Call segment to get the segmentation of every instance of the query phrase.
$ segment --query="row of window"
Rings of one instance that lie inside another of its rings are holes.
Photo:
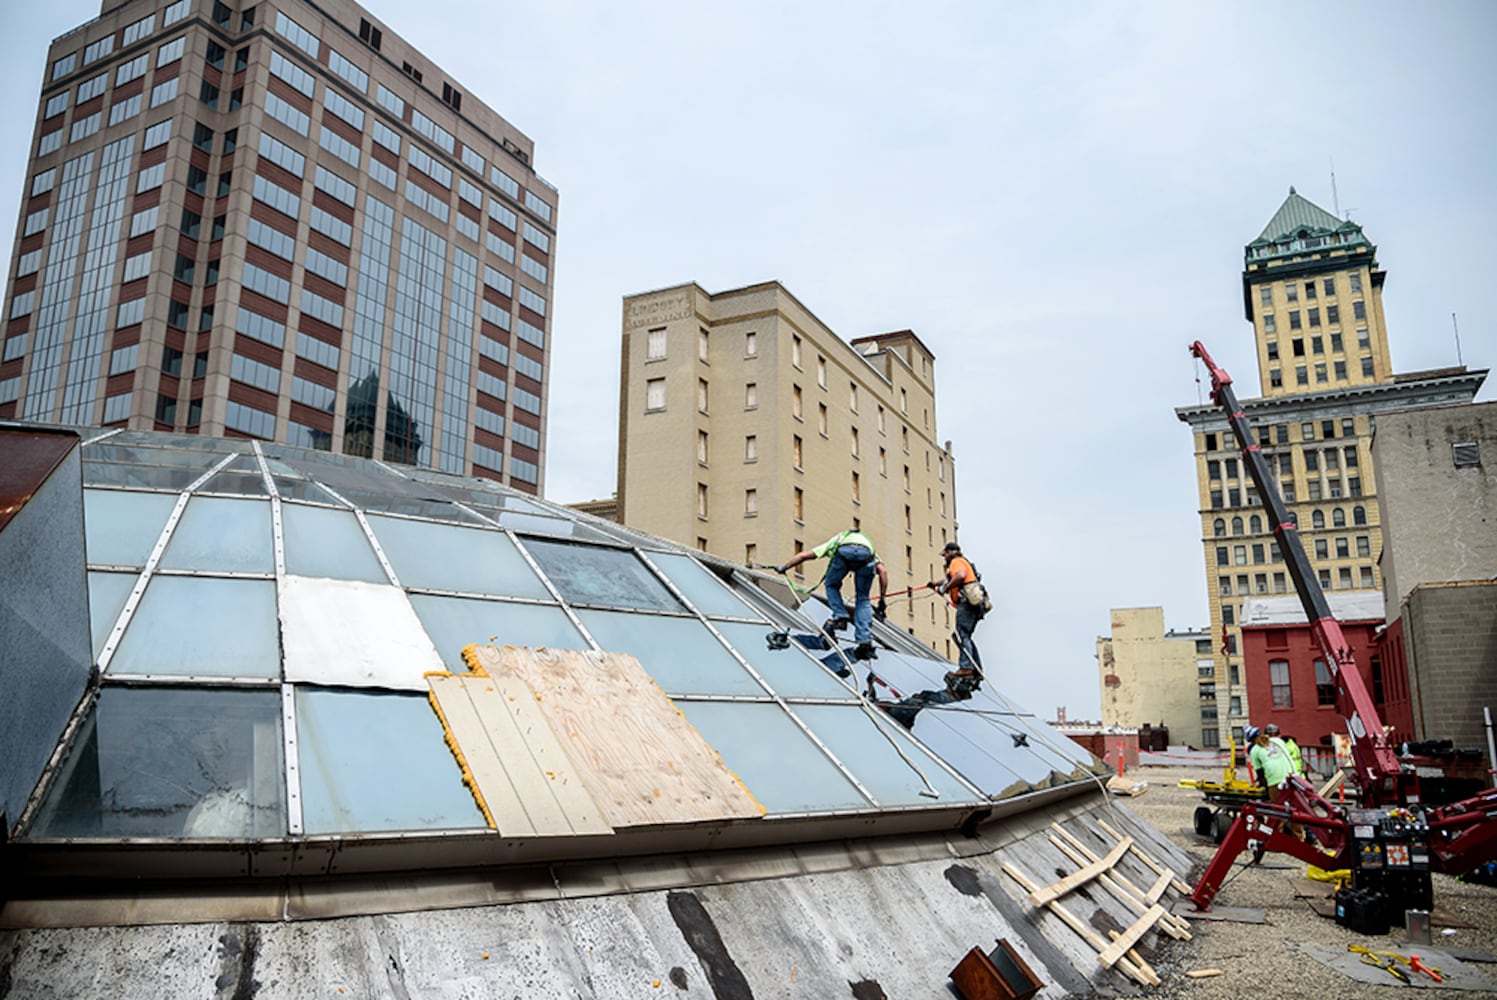
[[[1247,519],[1245,532],[1244,518],[1235,515],[1231,520],[1231,534],[1236,537],[1245,534],[1262,534],[1265,525],[1259,515],[1254,514]],[[1341,507],[1334,507],[1331,512],[1331,523],[1333,527],[1343,527],[1347,525],[1347,517],[1345,509]],[[1326,512],[1321,509],[1316,509],[1311,512],[1311,528],[1317,530],[1326,528]],[[1362,526],[1367,524],[1366,508],[1358,504],[1352,508],[1352,525]],[[1221,538],[1227,534],[1227,521],[1221,517],[1213,520],[1213,535]]]
[[[1349,380],[1348,365],[1345,360],[1335,360],[1330,368],[1324,363],[1315,363],[1314,368],[1314,380],[1317,385],[1331,381],[1341,382]],[[1295,368],[1295,384],[1299,386],[1307,386],[1311,383],[1309,366],[1298,364]],[[1375,378],[1375,367],[1373,359],[1370,355],[1364,355],[1360,360],[1360,371],[1363,378]],[[1284,384],[1282,370],[1273,367],[1270,371],[1270,387],[1281,388]]]
[[[1309,338],[1308,350],[1311,355],[1320,355],[1325,353],[1326,339],[1318,333]],[[1342,332],[1334,331],[1329,334],[1330,353],[1339,354],[1344,352],[1344,338]],[[1307,348],[1306,341],[1302,336],[1291,339],[1291,351],[1293,357],[1305,357]],[[1279,344],[1277,340],[1266,340],[1265,345],[1268,360],[1272,362],[1280,360]],[[1370,336],[1367,327],[1357,328],[1357,342],[1360,349],[1364,351],[1370,350]]]
[[[1344,417],[1339,420],[1304,421],[1299,424],[1298,442],[1356,436],[1355,419],[1350,417]],[[1291,443],[1291,424],[1281,423],[1270,426],[1260,426],[1254,429],[1257,440],[1262,445]],[[1214,451],[1233,448],[1234,441],[1232,433],[1207,432],[1203,435],[1205,451]]]

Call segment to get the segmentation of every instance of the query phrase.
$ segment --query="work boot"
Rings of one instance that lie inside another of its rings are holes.
[[[876,658],[876,649],[871,641],[858,643],[854,651],[855,658],[859,660],[870,660]]]
[[[824,627],[828,633],[835,633],[849,626],[851,620],[846,617],[834,616],[828,619]]]

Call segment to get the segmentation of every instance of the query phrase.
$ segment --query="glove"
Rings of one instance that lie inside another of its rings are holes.
[[[940,585],[936,582],[930,582],[926,585],[928,589],[938,590]]]
[[[879,621],[884,623],[887,619],[887,606],[885,598],[880,598],[874,610],[874,617]]]
[[[776,573],[783,575],[788,572],[788,564],[780,564],[774,567]]]

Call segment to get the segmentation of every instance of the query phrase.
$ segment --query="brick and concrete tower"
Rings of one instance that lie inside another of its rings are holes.
[[[1381,297],[1386,275],[1376,261],[1376,250],[1357,223],[1337,219],[1292,190],[1258,238],[1245,247],[1242,279],[1246,317],[1253,325],[1262,397],[1240,401],[1326,592],[1379,591],[1383,528],[1370,448],[1376,417],[1391,411],[1471,402],[1487,374],[1462,367],[1406,373],[1392,371]],[[1212,404],[1177,408],[1177,417],[1193,429],[1198,480],[1198,507],[1215,653],[1213,676],[1200,678],[1201,745],[1217,746],[1224,726],[1238,732],[1250,721],[1242,710],[1249,702],[1239,631],[1245,598],[1293,593],[1284,561],[1224,413]],[[1314,677],[1284,681],[1283,690],[1314,689]]]
[[[618,521],[735,561],[773,564],[854,525],[871,535],[889,571],[891,592],[921,586],[942,575],[941,546],[956,537],[955,473],[950,444],[937,441],[934,354],[909,330],[843,341],[777,281],[711,294],[692,283],[624,298],[617,513]],[[950,611],[926,590],[901,606],[891,601],[889,621],[952,657]],[[825,562],[803,565],[808,587]],[[982,552],[969,554],[981,568]]]
[[[544,429],[557,192],[534,171],[532,142],[353,2],[107,1],[100,17],[56,39],[49,52],[7,294],[0,378],[0,416],[42,422],[248,436],[498,479],[537,493],[544,482]]]

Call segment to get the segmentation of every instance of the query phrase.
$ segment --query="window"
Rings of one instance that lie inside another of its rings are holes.
[[[856,383],[850,383],[849,388],[849,408],[854,413],[858,413],[858,391]]]
[[[802,367],[802,345],[801,338],[796,335],[792,335],[792,346],[791,357],[792,365],[798,369]]]
[[[1297,365],[1295,369],[1296,377],[1296,384],[1301,385],[1308,385],[1308,370],[1306,365]]]
[[[709,412],[709,383],[705,380],[699,380],[698,387],[698,396],[697,398],[699,411],[705,414]]]
[[[851,496],[854,503],[860,503],[860,477],[858,472],[855,471],[851,473]]]
[[[744,512],[746,516],[757,516],[757,490],[751,488],[745,490]]]
[[[1272,691],[1272,705],[1276,708],[1290,708],[1293,704],[1288,661],[1284,660],[1273,660],[1269,662]]]
[[[1370,540],[1369,536],[1356,536],[1356,552],[1359,557],[1367,558],[1371,556],[1370,547]]]
[[[78,86],[77,104],[82,105],[103,94],[107,86],[107,73],[102,73]]]
[[[207,65],[213,68],[222,70],[227,50],[215,42],[210,41],[208,44],[205,57]]]
[[[1301,314],[1298,310],[1289,311],[1290,330],[1297,330],[1302,329]]]
[[[1479,442],[1460,442],[1451,444],[1453,467],[1458,468],[1467,468],[1480,466]]]
[[[664,410],[666,405],[665,388],[665,378],[646,380],[646,412]]]
[[[357,89],[362,94],[367,93],[368,77],[366,73],[335,50],[329,49],[329,66],[337,75]],[[355,127],[362,127],[361,124]]]
[[[1221,518],[1216,518],[1213,522],[1213,535],[1217,537],[1225,536],[1226,532],[1226,522]]]
[[[366,19],[360,18],[359,39],[377,52],[381,48],[382,34],[381,30],[373,25]]]
[[[1216,565],[1221,566],[1225,566],[1229,565],[1229,551],[1227,547],[1223,546],[1218,546],[1215,551],[1216,557]]]
[[[1233,548],[1233,565],[1246,565],[1248,561],[1247,558],[1247,549],[1245,545],[1235,545]]]
[[[1316,539],[1314,542],[1315,557],[1319,560],[1327,560],[1329,557],[1329,548],[1327,539]]]
[[[804,494],[802,488],[798,487],[793,487],[792,508],[793,519],[800,523],[804,520]]]
[[[757,383],[750,382],[745,384],[745,409],[755,409],[757,406]]]
[[[1355,320],[1362,321],[1366,321],[1366,315],[1365,302],[1361,300],[1353,301],[1353,314]]]
[[[756,435],[748,435],[745,439],[745,453],[744,462],[749,463],[757,462],[757,439]]]
[[[792,385],[792,415],[797,419],[803,419],[803,401],[801,388],[797,385]]]
[[[706,484],[697,483],[697,516],[705,519],[708,515],[708,489]]]
[[[185,50],[185,35],[162,45],[158,48],[156,65],[159,68],[181,59]]]
[[[1260,305],[1265,306],[1273,306],[1273,293],[1271,285],[1262,285],[1259,290],[1260,298]]]
[[[828,436],[828,410],[826,404],[818,403],[818,431],[823,436]]]
[[[1318,328],[1321,324],[1319,307],[1307,309],[1307,317],[1308,325],[1312,328]],[[1321,353],[1320,339],[1316,337],[1314,349],[1315,353]]]
[[[699,329],[699,348],[698,352],[699,360],[706,362],[709,360],[709,335],[707,330],[703,329]]]
[[[69,106],[71,91],[65,90],[50,98],[45,106],[44,119],[50,119],[62,113]],[[123,75],[134,63],[120,67],[119,73]],[[144,72],[144,64],[142,63],[140,70],[137,76]],[[125,79],[132,79],[135,77],[128,77]],[[126,81],[121,80],[116,83]]]
[[[748,331],[745,336],[745,357],[753,357],[757,356],[757,337],[755,331]]]
[[[277,11],[275,30],[294,45],[301,49],[316,60],[320,53],[320,40],[283,12]]]
[[[827,385],[827,378],[826,359],[818,355],[816,372],[818,385],[824,389]]]
[[[1276,318],[1274,314],[1265,314],[1263,317],[1263,327],[1265,333],[1276,333]]]
[[[1292,282],[1285,285],[1286,300],[1290,302],[1298,302],[1298,286]]]
[[[855,458],[859,457],[859,434],[857,426],[850,427],[850,455]]]
[[[1339,306],[1333,303],[1326,306],[1326,320],[1328,324],[1333,325],[1339,324]]]
[[[1336,556],[1342,559],[1349,558],[1349,540],[1345,537],[1339,537],[1334,540]]]
[[[800,436],[796,435],[793,438],[793,467],[798,470],[803,469],[803,443]]]
[[[1305,282],[1305,298],[1308,300],[1315,300],[1317,297],[1317,287],[1314,280]]]
[[[462,94],[454,88],[449,83],[443,82],[442,100],[457,111],[461,111]]]

